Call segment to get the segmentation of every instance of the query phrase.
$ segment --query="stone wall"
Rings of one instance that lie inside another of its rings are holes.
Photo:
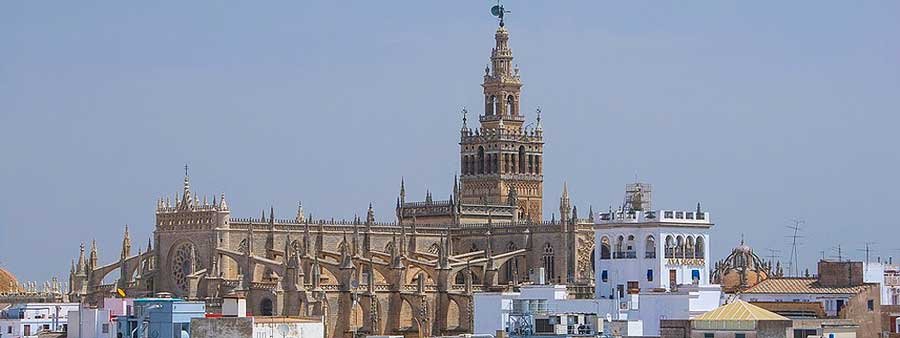
[[[845,287],[862,285],[864,281],[863,276],[863,266],[862,262],[836,262],[821,260],[818,264],[818,283],[824,287]]]
[[[195,337],[199,338],[206,337],[229,338],[251,338],[253,333],[253,323],[252,318],[246,317],[236,318],[195,318],[191,320],[191,337]]]

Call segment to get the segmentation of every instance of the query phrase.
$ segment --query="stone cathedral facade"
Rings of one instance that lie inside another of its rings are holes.
[[[542,268],[548,280],[566,285],[589,298],[593,293],[593,212],[580,219],[563,186],[559,203],[559,220],[542,221],[543,179],[542,165],[543,135],[539,109],[534,124],[527,125],[520,108],[522,83],[510,49],[508,30],[501,24],[494,36],[496,43],[483,81],[484,111],[473,129],[465,113],[460,134],[460,177],[454,181],[450,200],[433,200],[429,192],[424,201],[406,201],[406,186],[401,182],[395,213],[389,221],[378,221],[370,205],[365,217],[344,221],[317,219],[305,214],[301,205],[289,219],[277,218],[273,209],[251,218],[232,217],[225,195],[202,199],[192,188],[187,174],[176,197],[158,199],[154,235],[135,252],[127,227],[117,259],[101,265],[95,244],[87,252],[83,244],[69,276],[70,298],[97,305],[120,288],[134,298],[166,292],[185,299],[206,301],[208,310],[215,313],[226,295],[240,294],[247,298],[248,311],[254,315],[324,316],[328,337],[350,337],[354,334],[424,336],[473,332],[473,292],[500,291],[516,287]]]

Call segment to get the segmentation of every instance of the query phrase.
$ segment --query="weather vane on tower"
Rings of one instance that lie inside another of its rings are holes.
[[[491,14],[499,18],[499,24],[502,28],[504,25],[504,15],[507,13],[511,13],[510,11],[506,11],[503,6],[500,2],[500,0],[498,0],[496,5],[494,5],[491,9]]]

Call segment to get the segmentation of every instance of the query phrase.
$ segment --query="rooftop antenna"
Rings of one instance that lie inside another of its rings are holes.
[[[870,246],[872,246],[876,244],[875,242],[866,242],[864,243],[865,247],[864,249],[858,249],[856,250],[865,252],[865,261],[867,265],[869,263],[870,255]]]
[[[792,234],[790,236],[792,244],[791,253],[789,259],[789,263],[788,272],[794,276],[799,276],[800,274],[799,268],[798,249],[798,239],[803,237],[799,233],[805,221],[798,219],[792,219],[792,225],[787,226],[788,229],[792,230]]]
[[[500,2],[500,0],[498,0],[496,5],[494,5],[491,9],[491,14],[499,19],[499,23],[500,27],[504,27],[504,17],[506,13],[511,13],[510,11],[506,11],[503,6]]]

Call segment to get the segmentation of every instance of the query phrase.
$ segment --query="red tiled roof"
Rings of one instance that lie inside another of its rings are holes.
[[[819,285],[816,278],[770,278],[745,291],[744,294],[856,294],[868,287],[866,284],[857,286],[847,287],[824,287]]]

